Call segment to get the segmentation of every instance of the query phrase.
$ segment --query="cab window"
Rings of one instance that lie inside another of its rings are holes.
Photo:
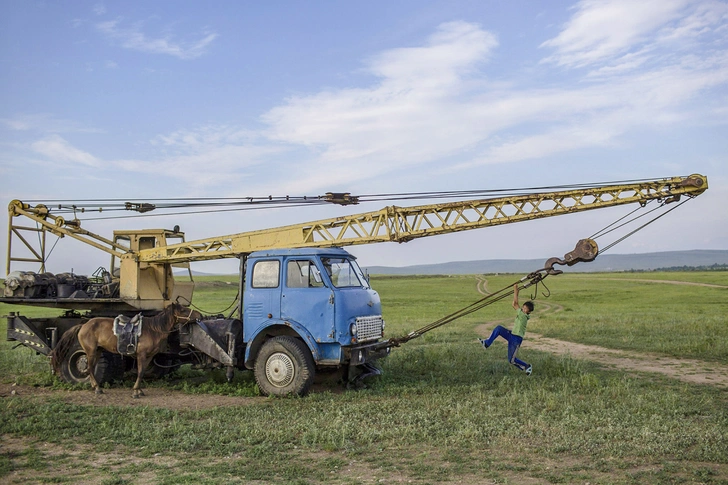
[[[290,288],[299,288],[320,287],[324,286],[319,270],[311,260],[290,260],[287,264],[287,275],[286,286]]]
[[[270,261],[258,261],[253,268],[252,281],[252,288],[275,288],[279,286],[280,263],[277,259]]]
[[[324,257],[321,261],[334,286],[339,288],[352,287],[361,287],[366,286],[366,280],[359,267],[355,261],[344,258],[338,258]]]

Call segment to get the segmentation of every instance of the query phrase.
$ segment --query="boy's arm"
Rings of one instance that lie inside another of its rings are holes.
[[[514,298],[512,304],[512,305],[515,310],[519,310],[520,308],[519,302],[518,299],[519,293],[519,289],[518,284],[514,284]]]

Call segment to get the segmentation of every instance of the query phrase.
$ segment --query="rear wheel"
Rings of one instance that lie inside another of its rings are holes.
[[[310,351],[302,340],[288,336],[279,336],[270,339],[264,343],[256,359],[254,372],[257,384],[264,395],[284,396],[289,394],[304,395],[309,391],[315,375],[315,365]]]
[[[88,361],[86,353],[78,342],[75,342],[61,364],[60,375],[61,379],[65,382],[73,384],[89,383]],[[123,360],[121,356],[102,350],[95,368],[95,376],[99,384],[111,382],[122,378],[124,369],[123,364]]]

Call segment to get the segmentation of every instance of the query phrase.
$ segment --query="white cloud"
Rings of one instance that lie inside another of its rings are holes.
[[[544,60],[564,66],[579,67],[606,60],[621,55],[648,40],[654,32],[680,16],[681,10],[690,2],[686,0],[642,0],[637,2],[629,0],[583,0],[574,7],[576,11],[559,35],[545,42],[541,46],[555,49],[555,53]]]
[[[697,1],[683,0],[644,0],[637,2],[629,0],[581,0],[574,8],[575,12],[557,36],[542,43],[540,47],[553,49],[553,54],[545,58],[543,62],[574,68],[607,64],[599,70],[598,74],[611,74],[641,67],[649,60],[664,61],[683,54],[688,50],[696,47],[696,42],[700,36],[716,35],[725,44],[725,32],[728,15],[728,4],[712,0]]]
[[[0,123],[1,123],[7,127],[7,128],[18,131],[24,131],[30,129],[30,123],[25,119],[19,118],[11,119],[6,118],[0,119]]]
[[[176,179],[202,190],[217,186],[233,186],[251,175],[257,168],[271,163],[271,157],[281,153],[282,149],[274,145],[261,143],[259,135],[248,130],[222,125],[208,125],[189,130],[181,130],[168,134],[158,136],[151,140],[150,144],[158,149],[158,156],[151,160],[115,160],[110,163],[119,170],[150,174],[162,175]]]
[[[252,147],[229,145],[217,147],[211,147],[203,153],[162,157],[152,160],[115,160],[110,164],[124,172],[152,174],[177,180],[189,187],[193,187],[198,191],[214,191],[219,195],[219,188],[227,186],[227,190],[236,191],[242,181],[253,176],[254,172],[253,168],[261,163],[277,150],[269,148]]]
[[[696,24],[710,21],[713,30],[726,29],[727,20],[720,22],[703,14],[700,5],[685,9],[686,2],[674,0],[655,2],[581,2],[565,30],[548,45],[558,49],[553,62],[572,65],[601,61],[597,69],[586,73],[584,77],[549,90],[488,83],[488,61],[497,43],[494,35],[466,22],[445,23],[421,47],[394,49],[371,58],[366,68],[380,79],[369,87],[334,89],[289,99],[264,115],[271,139],[309,149],[310,161],[296,165],[296,185],[303,181],[312,186],[374,178],[410,167],[432,164],[435,171],[489,164],[541,158],[582,148],[614,144],[630,130],[682,122],[703,123],[705,113],[718,113],[715,102],[701,96],[728,83],[728,53],[711,39],[698,39]],[[697,44],[654,55],[658,45],[683,25],[693,26],[679,34],[683,38],[691,33]],[[623,15],[631,16],[622,32],[615,32]],[[312,174],[326,172],[326,181]],[[549,63],[542,63],[541,68],[548,71]]]
[[[39,113],[37,114],[21,114],[17,115],[12,118],[0,118],[0,123],[10,129],[17,131],[32,131],[44,133],[69,133],[73,132],[80,133],[100,133],[104,131],[97,128],[90,128],[72,120],[57,118],[51,114],[47,113]]]
[[[726,22],[728,19],[728,4],[724,2],[712,0],[699,2],[691,2],[691,9],[673,25],[668,25],[662,29],[658,38],[659,42],[682,42],[687,43],[701,36],[713,33],[721,34],[725,40],[726,26]]]
[[[482,128],[460,122],[467,107],[458,100],[473,90],[469,80],[483,78],[479,71],[497,44],[495,36],[472,24],[461,22],[451,22],[440,26],[422,47],[392,49],[370,59],[367,65],[369,71],[382,79],[372,87],[325,91],[309,96],[292,98],[264,115],[263,120],[271,126],[267,134],[273,140],[310,147],[314,151],[317,165],[327,170],[328,181],[354,176],[351,162],[366,163],[362,169],[372,176],[393,168],[428,162],[479,140]],[[342,169],[341,164],[348,164],[349,168]]]
[[[190,41],[178,41],[169,36],[151,38],[141,31],[141,24],[136,24],[126,27],[122,26],[122,21],[119,19],[97,23],[96,28],[108,38],[125,48],[148,53],[170,55],[185,60],[197,58],[205,54],[208,47],[217,37],[217,33],[204,33],[201,38]]]
[[[64,139],[58,135],[51,135],[35,142],[31,146],[33,151],[46,157],[52,161],[59,162],[66,162],[94,167],[99,165],[99,160],[92,155],[84,151],[74,147]]]
[[[461,82],[461,77],[474,70],[478,64],[484,62],[498,43],[494,35],[477,27],[473,24],[460,21],[442,24],[423,47],[392,49],[374,57],[369,63],[370,72],[385,79],[383,83],[392,92],[398,87],[407,89],[415,85],[422,90],[429,88],[435,90],[453,87]]]
[[[707,112],[720,124],[720,106],[700,98],[703,93],[728,83],[728,53],[721,49],[692,48],[656,63],[650,60],[650,44],[668,30],[653,28],[643,42],[643,49],[619,53],[611,64],[605,64],[572,83],[553,88],[533,88],[517,78],[512,84],[488,82],[489,61],[498,44],[495,35],[465,21],[442,24],[421,46],[391,49],[368,58],[365,69],[378,78],[369,86],[332,89],[288,99],[262,116],[268,129],[253,131],[234,126],[210,125],[160,135],[149,141],[156,152],[147,159],[106,161],[119,172],[165,175],[198,187],[231,186],[252,177],[263,192],[295,193],[304,187],[306,192],[380,179],[383,175],[416,168],[431,173],[466,169],[491,163],[508,163],[542,158],[579,149],[615,145],[631,130],[695,120],[703,123]],[[72,147],[59,137],[47,139],[33,147],[40,153],[54,153],[69,160],[94,162],[94,156]],[[670,26],[697,25],[700,20],[677,19]],[[20,120],[0,120],[18,130],[25,126]],[[549,64],[540,64],[540,69],[549,70]]]
[[[107,10],[104,4],[100,3],[98,3],[93,6],[93,10],[94,14],[98,15],[102,15],[106,13]]]
[[[253,132],[235,127],[223,125],[206,125],[190,130],[189,129],[181,130],[165,135],[159,135],[150,142],[155,145],[177,150],[192,151],[197,153],[202,152],[212,147],[229,144],[236,145],[252,143],[257,135]]]

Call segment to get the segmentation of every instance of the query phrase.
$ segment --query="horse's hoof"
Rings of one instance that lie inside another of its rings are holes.
[[[95,391],[95,394],[99,395],[104,393],[103,392],[101,389],[97,388]]]
[[[137,399],[139,399],[140,396],[136,394],[134,394],[133,393],[132,398]]]

